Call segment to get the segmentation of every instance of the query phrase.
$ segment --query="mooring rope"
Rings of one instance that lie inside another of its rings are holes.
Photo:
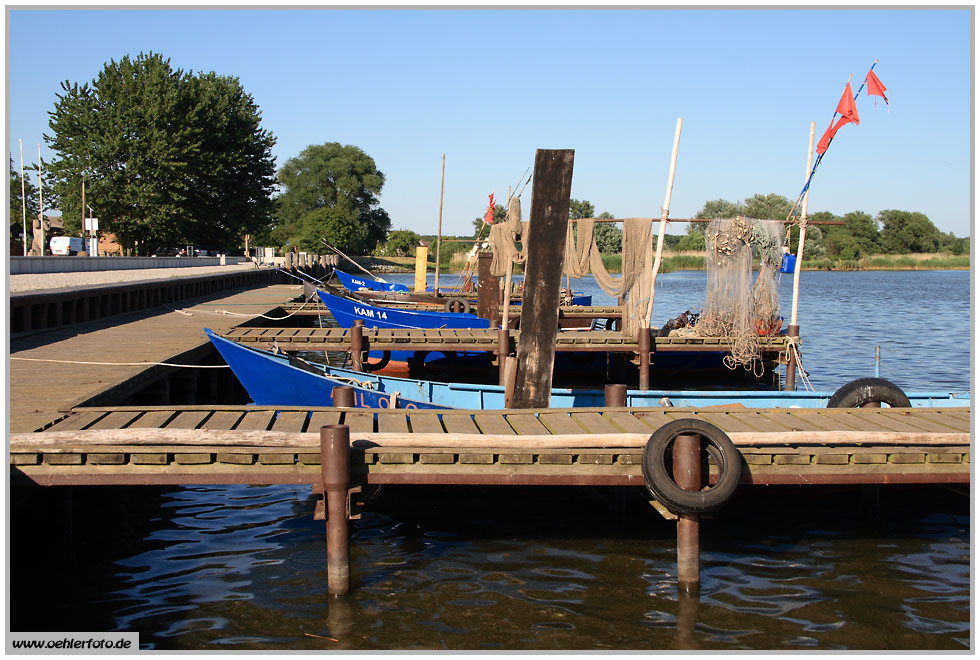
[[[108,362],[83,361],[16,357],[10,357],[11,360],[15,360],[67,364],[108,366],[165,366],[185,368],[200,368],[204,369],[215,368],[229,368],[228,364],[220,365],[204,365],[178,364],[162,362],[120,362],[118,363]]]
[[[199,312],[206,313],[251,318],[261,318],[275,321],[288,319],[292,316],[297,314],[313,301],[305,302],[296,310],[282,317],[273,317],[262,314],[249,314],[232,312],[224,309],[210,310],[199,310]],[[195,314],[170,307],[166,305],[160,305],[171,311],[183,314],[187,316],[192,316]]]

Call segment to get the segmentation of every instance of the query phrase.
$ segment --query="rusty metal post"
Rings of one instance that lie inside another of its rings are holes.
[[[328,592],[336,596],[348,594],[350,587],[349,544],[347,503],[349,484],[350,437],[348,425],[327,425],[320,428],[321,456],[321,469],[327,516],[326,526],[327,552]]]
[[[699,516],[695,514],[678,514],[677,527],[677,549],[678,583],[680,590],[697,591],[700,585],[699,546]],[[683,434],[676,437],[673,444],[673,477],[678,486],[687,490],[699,490],[701,486],[701,436],[696,434]]]
[[[650,362],[651,340],[651,331],[649,327],[641,327],[639,331],[638,341],[639,363],[639,390],[649,390],[650,386]]]
[[[509,331],[505,323],[498,330],[498,346],[497,350],[498,360],[499,382],[501,386],[505,385],[505,374],[506,360],[510,353],[510,342]]]
[[[343,407],[350,408],[354,407],[354,391],[353,387],[347,386],[337,386],[332,389],[331,395],[333,402],[333,407]]]
[[[623,384],[607,384],[604,389],[605,401],[605,407],[626,407],[627,387]]]
[[[363,371],[363,330],[364,324],[363,320],[357,319],[354,323],[350,330],[351,342],[351,357],[352,369],[356,371]]]
[[[794,391],[796,388],[795,379],[796,381],[796,362],[795,351],[790,350],[788,354],[787,359],[786,374],[784,386],[784,391]],[[799,339],[799,324],[789,324],[787,331],[787,337],[794,339]]]

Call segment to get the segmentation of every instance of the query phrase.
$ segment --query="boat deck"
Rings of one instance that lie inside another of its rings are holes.
[[[970,411],[966,409],[749,409],[729,406],[697,409],[663,408],[643,409],[611,408],[486,411],[441,411],[235,406],[77,408],[39,433],[14,433],[10,439],[10,468],[17,482],[47,485],[121,484],[318,483],[321,473],[319,430],[323,425],[346,424],[352,432],[351,478],[367,484],[602,485],[614,486],[642,485],[641,453],[653,430],[680,417],[706,420],[726,432],[743,455],[741,483],[756,485],[802,484],[970,483]]]

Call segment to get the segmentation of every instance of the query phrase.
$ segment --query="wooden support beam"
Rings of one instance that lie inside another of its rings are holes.
[[[553,377],[562,269],[564,254],[563,244],[568,224],[574,149],[552,150],[539,149],[536,153],[531,211],[528,228],[524,297],[521,312],[521,342],[519,347],[518,366],[513,406],[519,408],[548,407]]]
[[[492,327],[497,323],[500,312],[500,301],[501,295],[499,278],[491,276],[491,265],[493,257],[492,252],[479,252],[478,257],[478,277],[477,292],[478,296],[477,315],[481,318],[489,319]]]

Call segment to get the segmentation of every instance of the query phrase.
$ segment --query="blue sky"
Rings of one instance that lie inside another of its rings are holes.
[[[62,81],[90,82],[109,60],[151,51],[169,57],[172,67],[237,76],[262,110],[263,125],[279,139],[274,151],[278,167],[310,145],[331,142],[356,145],[372,156],[387,179],[381,199],[396,228],[434,234],[438,222],[441,160],[446,155],[443,233],[469,233],[492,191],[500,201],[533,162],[536,148],[575,149],[572,195],[618,217],[658,217],[663,204],[676,119],[684,118],[670,216],[691,217],[710,199],[742,200],[758,193],[776,193],[794,200],[803,185],[810,122],[816,122],[816,140],[827,126],[850,74],[855,92],[877,57],[876,73],[887,88],[890,105],[863,93],[856,104],[862,123],[843,127],[825,156],[811,187],[809,212],[906,210],[924,213],[943,231],[966,237],[971,232],[971,10],[866,9],[628,10],[564,9],[428,10],[244,9],[7,9],[7,148],[19,168],[19,139],[23,139],[25,163],[52,157],[42,139]],[[531,186],[522,195],[527,219]],[[686,225],[676,223],[668,232],[682,234]]]

